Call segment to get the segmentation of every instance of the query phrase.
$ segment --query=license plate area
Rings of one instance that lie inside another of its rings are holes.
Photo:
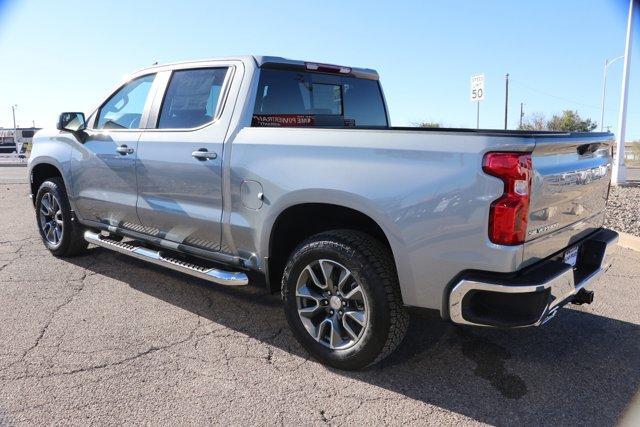
[[[564,252],[563,257],[563,262],[570,265],[573,268],[575,268],[577,263],[579,248],[578,246],[573,246],[575,247],[570,248]]]

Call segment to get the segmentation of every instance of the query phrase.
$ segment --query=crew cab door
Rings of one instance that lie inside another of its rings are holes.
[[[218,251],[220,247],[222,211],[222,172],[223,148],[233,103],[228,101],[227,97],[236,67],[229,63],[215,63],[205,66],[201,65],[169,70],[161,73],[165,89],[157,94],[154,101],[150,118],[152,130],[147,130],[142,134],[138,144],[137,167],[138,196],[137,209],[141,221],[147,232],[159,238],[211,251]]]
[[[135,169],[135,162],[139,137],[148,117],[156,75],[152,73],[134,78],[120,87],[103,103],[89,120],[85,139],[73,152],[71,164],[71,193],[75,203],[75,211],[81,219],[97,222],[123,228],[136,228],[141,225],[136,212],[137,189]]]

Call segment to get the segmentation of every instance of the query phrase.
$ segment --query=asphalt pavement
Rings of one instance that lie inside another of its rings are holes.
[[[0,162],[0,184],[7,184],[28,183],[28,170],[25,164],[17,166],[13,166],[14,162],[10,163],[5,161],[6,162]]]
[[[564,309],[543,328],[508,331],[454,327],[434,315],[412,316],[409,334],[395,355],[382,364],[360,372],[342,372],[317,363],[296,343],[287,327],[278,296],[266,294],[260,284],[238,288],[219,287],[95,247],[83,257],[57,260],[44,249],[36,229],[34,213],[27,195],[26,168],[0,168],[0,320],[0,424],[192,424],[259,425],[381,424],[612,425],[622,421],[632,423],[629,412],[637,410],[640,386],[640,253],[628,249],[616,248],[617,261],[607,275],[597,281],[594,304]]]

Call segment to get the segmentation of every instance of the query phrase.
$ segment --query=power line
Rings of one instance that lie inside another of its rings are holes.
[[[589,108],[600,110],[602,106],[597,106],[590,104],[582,102],[559,96],[540,90],[529,85],[523,82],[518,80],[511,77],[510,81],[515,83],[532,91],[553,98],[567,102],[583,106]],[[629,112],[626,114],[640,114],[640,112]],[[616,109],[604,109],[607,111],[619,111]]]

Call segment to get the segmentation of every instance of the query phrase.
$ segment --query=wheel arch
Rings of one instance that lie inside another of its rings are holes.
[[[30,170],[30,185],[32,197],[32,202],[35,207],[35,200],[38,190],[43,182],[47,179],[53,177],[60,177],[64,183],[64,178],[60,168],[55,164],[47,162],[42,162],[32,166]],[[66,181],[65,186],[66,188]]]
[[[370,235],[378,240],[389,250],[397,273],[399,269],[397,251],[398,241],[385,225],[384,221],[367,214],[370,210],[365,208],[325,200],[290,204],[279,210],[278,214],[274,216],[270,227],[265,227],[269,232],[263,241],[266,245],[265,251],[268,255],[266,265],[267,281],[270,292],[279,292],[282,273],[289,256],[296,246],[309,237],[320,232],[336,229],[348,229],[360,231]]]

